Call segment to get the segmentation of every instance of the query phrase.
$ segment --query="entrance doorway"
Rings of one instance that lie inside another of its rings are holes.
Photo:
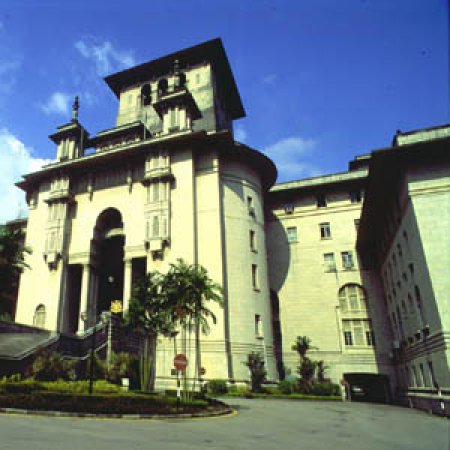
[[[100,214],[95,228],[94,237],[98,254],[97,260],[98,292],[96,304],[97,317],[101,312],[110,310],[111,302],[118,300],[123,301],[124,275],[124,247],[125,241],[122,218],[120,212],[114,208],[109,208]]]
[[[348,384],[350,396],[352,401],[370,402],[377,403],[390,403],[391,400],[389,384],[389,380],[388,375],[364,373],[347,373],[343,375]]]

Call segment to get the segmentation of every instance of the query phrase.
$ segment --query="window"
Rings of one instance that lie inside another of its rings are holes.
[[[426,386],[427,386],[427,384],[425,376],[424,367],[422,363],[419,364],[419,369],[421,385]]]
[[[251,196],[247,196],[247,206],[249,215],[255,217],[255,209],[253,203],[253,199]]]
[[[251,251],[256,252],[256,248],[255,231],[253,230],[249,230],[249,239],[250,247]]]
[[[319,224],[320,232],[321,239],[327,239],[331,238],[331,232],[330,223],[328,222],[326,223],[321,223]]]
[[[368,320],[343,320],[343,332],[344,342],[346,346],[374,346],[373,330],[372,332],[371,322]]]
[[[261,337],[262,335],[262,328],[261,317],[259,314],[255,314],[255,333],[256,337]]]
[[[318,194],[316,197],[316,201],[317,207],[321,208],[322,207],[326,207],[327,205],[326,197],[325,194]]]
[[[358,232],[360,224],[360,219],[354,219],[354,224],[356,232]]]
[[[33,325],[36,327],[40,328],[44,328],[45,327],[45,323],[46,315],[45,307],[43,304],[39,304],[36,309],[33,320]]]
[[[419,314],[420,319],[421,323],[421,326],[423,326],[425,322],[424,318],[424,314],[423,312],[421,295],[419,287],[416,284],[415,287],[415,291],[416,303]]]
[[[354,312],[367,310],[365,293],[362,287],[356,284],[348,284],[339,289],[339,303],[341,310],[341,312],[345,313],[350,311]]]
[[[252,283],[253,289],[258,290],[259,288],[258,278],[258,274],[257,265],[256,264],[252,264]]]
[[[402,252],[402,248],[400,244],[397,244],[397,249],[399,258],[401,258],[403,254]]]
[[[159,217],[155,215],[152,220],[152,237],[155,238],[159,237],[160,232],[159,227]]]
[[[293,226],[294,227],[289,227],[286,229],[287,233],[288,242],[297,242],[297,227]]]
[[[348,252],[341,252],[342,262],[343,267],[345,270],[349,270],[354,268],[354,264],[352,252],[350,251],[346,251]]]
[[[332,271],[336,271],[336,266],[335,262],[334,253],[327,253],[323,255],[324,259],[324,261],[325,271],[329,272]]]
[[[169,110],[169,129],[175,129],[179,128],[179,112],[177,108],[173,108]]]
[[[357,203],[361,202],[362,196],[361,197],[361,192],[360,190],[357,190],[350,192],[349,195],[351,203]]]

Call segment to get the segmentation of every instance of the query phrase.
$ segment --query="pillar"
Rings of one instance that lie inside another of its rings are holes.
[[[90,272],[90,268],[89,264],[83,264],[82,276],[81,291],[80,299],[79,320],[78,331],[80,332],[87,329],[91,320],[90,319],[90,292],[89,286]],[[82,313],[88,313],[88,321],[85,323],[81,318]]]
[[[123,293],[123,312],[127,311],[129,306],[129,300],[131,295],[132,273],[132,260],[130,259],[125,259],[124,262],[124,281],[123,288],[124,286]]]

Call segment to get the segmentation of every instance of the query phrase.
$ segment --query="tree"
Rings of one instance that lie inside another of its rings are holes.
[[[317,364],[318,363],[307,357],[306,354],[310,349],[315,348],[311,346],[311,339],[306,336],[297,336],[296,340],[291,348],[299,354],[300,360],[300,364],[298,367],[298,372],[300,376],[300,382],[303,383],[310,384],[314,374]]]
[[[157,272],[150,272],[144,277],[138,280],[135,284],[133,288],[128,310],[125,316],[125,326],[136,331],[140,337],[140,371],[141,389],[146,390],[153,390],[155,377],[156,345],[156,339],[158,334],[162,334],[167,335],[174,331],[174,306],[168,302],[168,299],[163,290],[164,280],[164,276]]]
[[[25,261],[25,255],[32,252],[24,243],[24,232],[20,229],[13,230],[5,226],[0,226],[0,313],[6,317],[6,313],[12,318],[15,311],[15,303],[20,275],[24,269],[29,267]]]
[[[292,346],[292,350],[296,351],[299,355],[302,360],[306,355],[307,351],[314,347],[310,347],[311,339],[306,336],[297,336],[295,343]]]
[[[208,334],[210,330],[209,320],[210,318],[215,325],[216,321],[216,317],[212,310],[206,306],[206,302],[211,301],[223,306],[222,290],[219,284],[216,283],[209,277],[206,269],[200,265],[196,264],[187,264],[183,259],[178,259],[176,264],[171,264],[168,272],[164,280],[163,289],[170,305],[174,306],[174,321],[180,324],[185,329],[191,331],[193,326],[195,333],[196,359],[194,381],[198,376],[201,364],[200,355],[200,342],[199,333]]]
[[[262,392],[262,383],[264,382],[267,373],[264,367],[264,360],[260,353],[256,352],[252,352],[248,354],[247,359],[244,363],[250,370],[251,380],[251,388],[252,392]]]

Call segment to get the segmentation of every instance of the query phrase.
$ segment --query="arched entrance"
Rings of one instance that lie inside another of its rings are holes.
[[[122,217],[119,211],[114,208],[108,208],[101,213],[98,217],[94,231],[94,240],[96,244],[97,256],[97,261],[98,291],[96,302],[96,309],[97,315],[104,311],[110,310],[111,302],[117,300],[123,301],[124,273],[124,247],[125,239],[123,229]]]

